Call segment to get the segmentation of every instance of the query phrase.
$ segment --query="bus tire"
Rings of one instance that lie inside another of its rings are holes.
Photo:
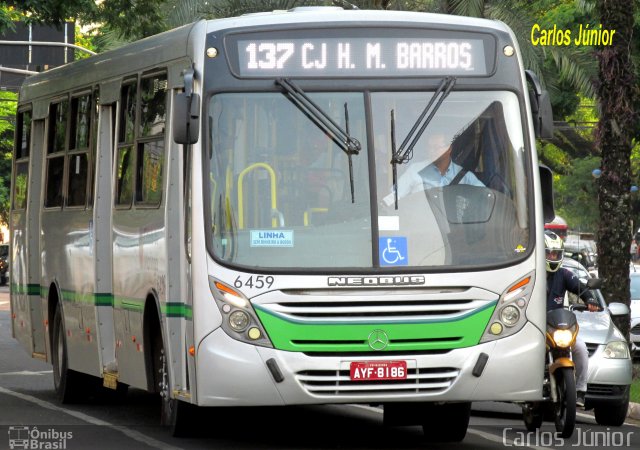
[[[155,336],[154,343],[154,371],[156,388],[160,395],[161,405],[160,417],[161,425],[169,428],[171,435],[177,437],[185,437],[190,435],[193,425],[191,420],[193,407],[192,405],[171,397],[171,391],[170,372],[168,368],[168,361],[162,337],[159,329]]]
[[[423,425],[424,437],[427,442],[459,442],[463,440],[466,434],[470,418],[471,402],[463,402],[459,403],[448,403],[435,405],[430,405],[426,410],[423,419]]]
[[[58,398],[61,403],[66,404],[77,402],[89,395],[92,387],[95,383],[95,378],[88,375],[77,372],[68,368],[68,355],[65,329],[62,310],[59,302],[56,307],[53,324],[52,345],[51,349],[54,381],[54,387]]]

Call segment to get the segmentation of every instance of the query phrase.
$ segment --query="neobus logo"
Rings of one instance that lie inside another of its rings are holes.
[[[370,277],[328,277],[328,286],[388,286],[411,285],[421,285],[425,283],[425,276],[374,276]]]

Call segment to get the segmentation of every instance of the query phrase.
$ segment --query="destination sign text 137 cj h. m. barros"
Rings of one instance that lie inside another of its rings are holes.
[[[237,41],[239,72],[240,77],[315,76],[352,77],[350,76],[404,76],[413,74],[482,76],[487,74],[487,65],[485,59],[484,44],[482,39],[463,39],[397,38],[362,38],[256,39],[251,40],[241,39]]]

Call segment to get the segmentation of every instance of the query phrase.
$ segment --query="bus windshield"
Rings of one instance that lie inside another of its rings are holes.
[[[346,129],[347,111],[349,134],[363,145],[360,153],[351,157],[352,175],[348,156],[339,145],[317,125],[317,120],[301,111],[284,93],[220,93],[211,97],[208,107],[209,139],[209,216],[214,256],[226,263],[249,267],[293,269],[367,269],[396,266],[415,267],[458,267],[503,264],[522,257],[530,246],[527,175],[520,107],[515,93],[499,91],[453,92],[449,94],[402,164],[396,164],[397,180],[393,181],[392,146],[399,147],[432,97],[434,92],[308,92],[309,97],[335,122]],[[367,140],[367,128],[373,133]]]

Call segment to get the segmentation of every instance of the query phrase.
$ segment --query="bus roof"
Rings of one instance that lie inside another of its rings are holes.
[[[208,21],[208,32],[220,29],[240,27],[273,25],[277,24],[345,22],[355,21],[359,22],[387,22],[447,25],[466,27],[479,27],[488,28],[500,31],[509,32],[508,28],[504,23],[492,20],[453,15],[405,11],[373,10],[344,10],[339,7],[301,7],[286,11],[280,10],[250,14],[234,17]],[[362,23],[362,25],[371,25],[368,23]]]

